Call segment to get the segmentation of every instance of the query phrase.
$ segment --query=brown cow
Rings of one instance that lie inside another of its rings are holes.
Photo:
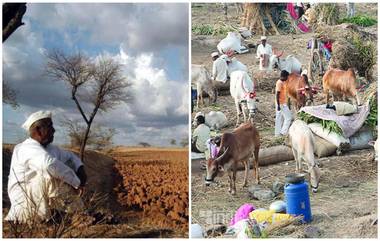
[[[287,82],[287,90],[288,96],[291,100],[293,105],[295,106],[297,111],[302,107],[306,105],[311,105],[313,102],[313,94],[315,94],[317,89],[316,87],[311,87],[308,82],[308,78],[306,73],[302,73],[302,75],[299,75],[295,73],[291,73],[288,77]]]
[[[235,186],[237,166],[238,162],[243,162],[244,166],[245,166],[244,187],[246,187],[248,182],[247,181],[249,166],[249,159],[254,153],[253,168],[253,173],[257,183],[259,184],[259,173],[258,171],[259,157],[260,139],[259,134],[252,121],[242,124],[231,133],[224,133],[221,138],[220,151],[216,159],[210,158],[207,163],[207,168],[206,185],[214,180],[214,179],[218,174],[222,175],[225,169],[227,170],[229,178],[229,185],[230,183],[229,191],[232,195],[236,195],[236,186]]]
[[[329,104],[329,91],[333,92],[333,95],[342,95],[345,97],[350,97],[355,98],[357,106],[361,104],[358,96],[355,82],[356,78],[354,70],[351,68],[346,71],[338,69],[331,68],[324,74],[323,79],[323,91],[326,96],[326,104]]]

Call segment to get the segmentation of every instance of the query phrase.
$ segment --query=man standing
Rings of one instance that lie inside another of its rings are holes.
[[[261,36],[261,44],[258,46],[257,51],[257,58],[261,59],[260,60],[260,67],[259,65],[260,70],[266,70],[270,69],[269,62],[270,56],[273,54],[271,45],[267,44],[266,41],[267,40],[266,36]]]
[[[276,97],[276,108],[275,131],[275,136],[283,135],[287,135],[289,127],[290,127],[292,119],[292,115],[287,105],[287,79],[289,75],[289,74],[286,70],[282,70],[280,75],[280,79],[276,82],[276,87],[275,91]]]
[[[80,197],[83,193],[87,177],[82,162],[77,156],[70,152],[61,149],[51,144],[53,142],[55,129],[54,129],[50,111],[39,111],[29,116],[22,127],[29,132],[30,137],[23,142],[15,146],[12,156],[10,172],[8,179],[8,193],[11,203],[11,207],[5,220],[23,222],[28,222],[37,217],[42,220],[46,220],[50,219],[55,211],[67,211],[61,209],[74,208],[81,208],[82,203]]]

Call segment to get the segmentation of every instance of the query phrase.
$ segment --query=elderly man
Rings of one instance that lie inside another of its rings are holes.
[[[223,82],[221,83],[226,83],[227,79],[227,67],[228,69],[227,61],[229,61],[229,59],[227,55],[223,55],[219,56],[215,51],[214,53],[212,53],[213,64],[212,73],[212,77],[214,81]]]
[[[8,185],[8,193],[11,203],[11,207],[5,220],[23,222],[34,221],[33,219],[38,218],[42,220],[49,220],[55,213],[68,211],[68,209],[76,208],[80,208],[83,204],[80,199],[83,192],[87,177],[82,163],[80,159],[72,153],[61,149],[51,144],[53,142],[55,129],[54,129],[50,111],[39,111],[29,116],[22,127],[29,132],[30,137],[23,142],[15,146],[12,157]]]
[[[267,44],[267,40],[266,36],[261,36],[261,44],[258,46],[257,51],[257,58],[261,59],[260,60],[259,70],[268,70],[270,69],[269,62],[270,56],[273,54],[271,45]]]

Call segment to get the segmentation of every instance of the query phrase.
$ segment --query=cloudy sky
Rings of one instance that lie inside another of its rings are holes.
[[[67,52],[81,51],[94,59],[101,55],[113,58],[122,64],[125,76],[132,84],[131,91],[134,96],[134,102],[118,106],[111,111],[95,116],[95,123],[116,129],[115,145],[134,145],[140,142],[146,142],[159,146],[168,146],[171,138],[179,141],[188,137],[188,3],[164,3],[134,4],[130,3],[98,4],[85,4],[73,3],[61,4],[33,3],[28,5],[23,19],[25,25],[17,29],[3,44],[3,78],[17,93],[19,108],[13,109],[7,105],[3,105],[3,143],[17,143],[27,135],[20,127],[30,113],[43,109],[53,110],[56,133],[55,144],[63,144],[68,142],[67,134],[59,124],[60,117],[65,116],[73,120],[82,121],[78,111],[70,97],[70,89],[65,83],[49,79],[44,72],[46,61],[45,52],[54,49],[60,49]]]

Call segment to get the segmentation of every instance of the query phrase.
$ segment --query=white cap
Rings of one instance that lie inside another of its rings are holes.
[[[194,118],[196,119],[198,116],[204,116],[202,117],[206,116],[201,112],[197,112]]]
[[[43,110],[36,112],[30,115],[27,119],[22,126],[22,128],[28,131],[29,131],[29,129],[32,125],[34,123],[39,120],[47,118],[51,118],[52,116],[52,115],[51,111],[41,111]]]
[[[261,40],[266,40],[268,38],[265,36],[261,36]]]
[[[212,54],[211,52],[211,57],[215,57],[220,55],[219,54],[218,52],[213,52]]]
[[[302,75],[307,75],[308,74],[307,69],[304,69],[301,74]]]

